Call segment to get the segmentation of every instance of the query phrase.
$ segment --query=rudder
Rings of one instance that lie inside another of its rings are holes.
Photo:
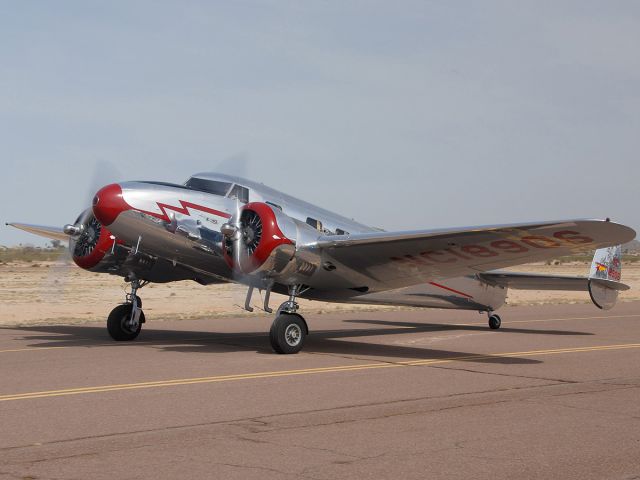
[[[604,310],[612,308],[616,303],[619,291],[628,289],[627,286],[621,283],[622,262],[622,250],[620,245],[596,250],[592,263],[589,278],[589,291],[591,299],[596,306]]]

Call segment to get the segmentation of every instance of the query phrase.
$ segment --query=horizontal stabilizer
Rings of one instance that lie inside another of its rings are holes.
[[[477,276],[486,283],[493,285],[498,285],[507,288],[523,290],[549,290],[572,291],[588,291],[590,281],[602,287],[620,291],[628,290],[630,287],[620,282],[600,279],[590,279],[587,277],[574,276],[552,275],[529,273],[493,271],[480,274]]]
[[[499,271],[494,271],[478,274],[478,278],[488,284],[500,286],[505,288],[539,290],[588,291],[593,302],[597,307],[607,310],[615,305],[619,291],[627,291],[630,287],[620,282],[622,266],[621,259],[621,246],[615,246],[596,250],[592,264],[589,277],[554,275]]]
[[[620,282],[611,280],[592,278],[588,280],[591,284],[618,291],[625,291],[630,289],[630,286]]]

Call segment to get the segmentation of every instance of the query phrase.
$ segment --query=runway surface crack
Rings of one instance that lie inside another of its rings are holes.
[[[555,384],[578,384],[583,382],[572,380],[555,378],[521,375],[512,374],[496,372],[490,372],[469,368],[465,368],[452,366],[430,365],[425,365],[428,367],[438,369],[460,371],[485,375],[496,376],[500,376],[512,378],[517,378],[535,380],[555,382]]]

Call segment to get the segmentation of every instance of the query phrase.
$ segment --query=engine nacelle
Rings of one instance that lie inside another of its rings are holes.
[[[265,203],[254,202],[244,205],[240,210],[240,219],[231,219],[230,225],[236,225],[231,234],[224,234],[223,250],[225,259],[230,267],[238,270],[244,274],[261,274],[275,277],[292,271],[292,265],[296,264],[296,246],[314,241],[322,234],[317,230],[285,214],[278,209]],[[237,247],[241,248],[239,252],[235,251]]]
[[[102,261],[112,248],[115,240],[110,231],[100,223],[89,209],[81,214],[75,224],[79,231],[77,235],[70,236],[69,247],[74,262],[80,267],[87,270],[92,270],[99,266]]]

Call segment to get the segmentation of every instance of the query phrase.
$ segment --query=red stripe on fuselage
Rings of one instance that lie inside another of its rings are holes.
[[[178,200],[182,207],[178,207],[163,203],[157,202],[157,204],[163,213],[161,214],[139,209],[135,209],[137,210],[168,222],[171,222],[166,210],[174,211],[185,215],[190,216],[189,209],[197,210],[214,215],[226,218],[230,218],[232,216],[224,212],[200,205],[185,201]]]
[[[468,298],[472,298],[474,297],[470,295],[465,293],[448,287],[434,282],[429,282],[429,284],[452,292]]]

